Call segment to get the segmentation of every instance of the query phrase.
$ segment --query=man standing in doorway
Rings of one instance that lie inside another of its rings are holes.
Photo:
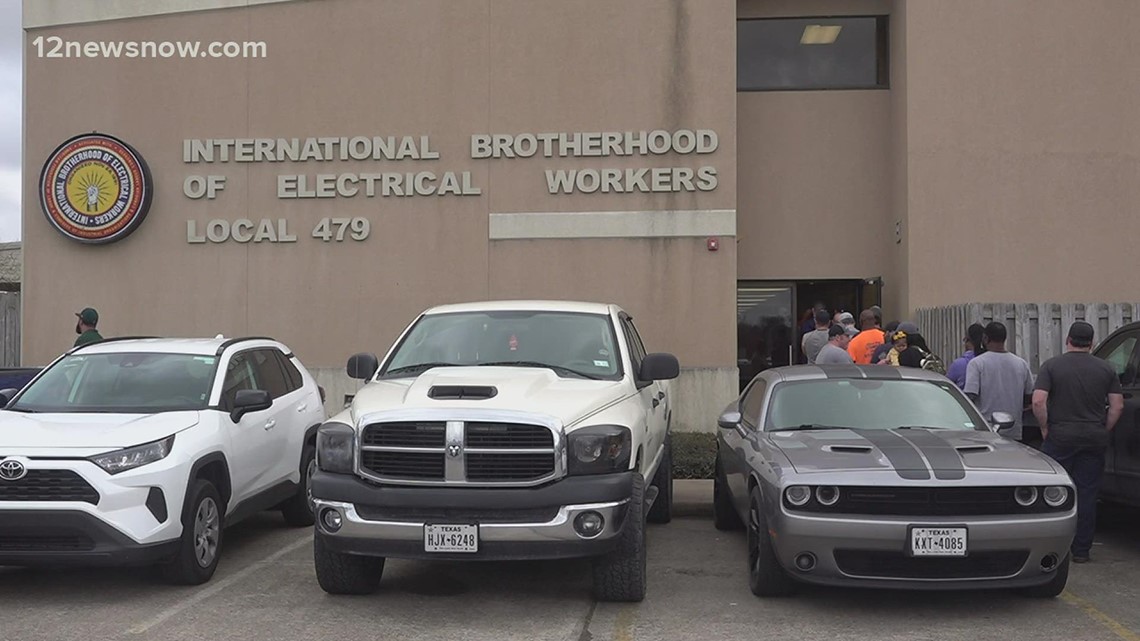
[[[982,341],[986,347],[986,352],[971,359],[967,365],[965,383],[963,390],[976,404],[986,420],[991,420],[993,412],[1003,412],[1014,416],[1014,428],[1004,436],[1019,442],[1022,438],[1022,418],[1024,410],[1029,407],[1034,389],[1033,375],[1027,361],[1006,350],[1007,330],[1002,322],[991,322],[984,327]]]
[[[814,331],[808,333],[803,336],[801,343],[801,349],[809,364],[813,364],[818,354],[822,348],[828,341],[828,329],[830,324],[831,318],[830,314],[824,309],[817,309],[815,312],[815,327]]]
[[[95,309],[88,307],[77,313],[76,333],[79,335],[75,341],[73,346],[78,346],[104,340],[96,328],[99,318],[97,311]]]
[[[856,364],[871,364],[873,355],[876,349],[885,342],[885,334],[881,328],[882,316],[871,309],[866,309],[861,312],[859,321],[862,331],[850,340],[848,347],[848,352]]]
[[[839,364],[852,364],[853,360],[846,349],[851,340],[842,325],[834,324],[828,330],[829,341],[821,349],[815,361],[816,365]]]
[[[1088,562],[1095,531],[1097,497],[1105,464],[1105,455],[1111,433],[1123,411],[1122,387],[1114,369],[1107,362],[1090,354],[1095,331],[1089,323],[1078,321],[1071,326],[1066,341],[1066,352],[1047,361],[1041,366],[1032,399],[1032,406],[1044,440],[1042,450],[1065,468],[1076,486],[1077,498],[1077,529],[1071,548],[1072,560],[1077,563]]]

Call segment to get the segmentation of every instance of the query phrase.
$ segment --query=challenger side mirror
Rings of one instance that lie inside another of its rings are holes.
[[[272,406],[272,398],[267,390],[240,390],[236,392],[230,416],[234,423],[237,423],[245,414],[268,409]]]
[[[14,398],[18,394],[19,390],[15,388],[7,388],[0,391],[0,409],[6,407]]]
[[[718,427],[725,429],[735,430],[739,427],[742,419],[741,413],[735,409],[728,409],[721,414],[718,418]]]
[[[347,364],[347,374],[352,378],[362,380],[368,380],[375,374],[379,367],[377,358],[374,354],[368,353],[359,353],[350,357]]]
[[[677,359],[674,355],[667,353],[653,353],[645,356],[641,364],[638,379],[644,381],[649,381],[673,379],[679,377],[679,363]]]
[[[994,427],[994,431],[1000,434],[1007,432],[1013,428],[1015,424],[1015,417],[1007,412],[994,412],[991,417],[991,423]]]

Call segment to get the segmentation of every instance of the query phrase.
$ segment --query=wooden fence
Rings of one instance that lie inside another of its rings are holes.
[[[996,303],[982,304],[970,304],[917,310],[917,322],[930,348],[948,364],[963,353],[962,340],[969,325],[976,322],[983,325],[992,321],[1000,321],[1008,328],[1007,348],[1027,360],[1035,375],[1043,361],[1063,352],[1068,329],[1073,322],[1080,320],[1091,323],[1095,330],[1094,343],[1098,343],[1121,326],[1139,319],[1140,303],[1077,303],[1073,304],[1039,303],[1008,304]]]
[[[16,292],[0,292],[0,367],[20,367],[20,294]]]

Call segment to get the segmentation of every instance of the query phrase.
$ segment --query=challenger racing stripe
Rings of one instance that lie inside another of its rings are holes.
[[[906,430],[900,430],[894,433],[905,439],[918,448],[929,462],[936,478],[942,480],[959,480],[965,478],[965,469],[961,458],[956,450],[939,437],[926,430],[913,428]]]
[[[931,477],[928,466],[917,450],[912,444],[895,433],[883,430],[859,430],[858,434],[870,442],[883,452],[900,477],[909,480],[929,480]]]

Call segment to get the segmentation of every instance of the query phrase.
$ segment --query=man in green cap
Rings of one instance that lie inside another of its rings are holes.
[[[98,322],[98,314],[96,310],[88,307],[75,314],[78,318],[76,326],[76,333],[79,335],[74,344],[74,347],[104,340],[97,330],[96,326]]]

